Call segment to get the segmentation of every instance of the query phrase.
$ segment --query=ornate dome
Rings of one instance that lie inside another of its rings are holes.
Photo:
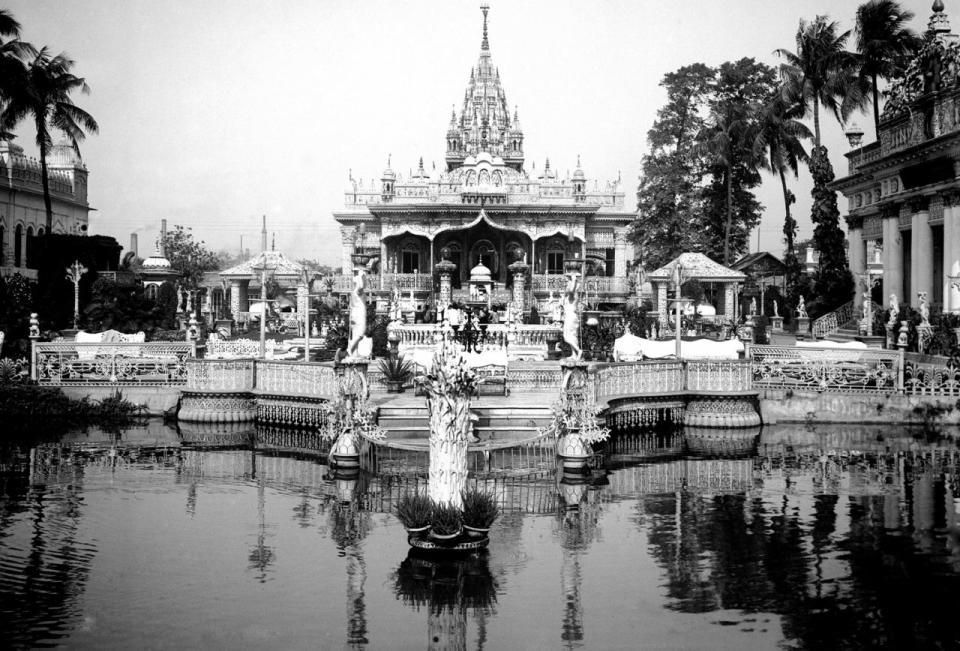
[[[144,261],[141,266],[144,269],[156,270],[165,269],[171,269],[171,264],[167,258],[157,248],[154,253],[145,260]]]
[[[481,261],[474,267],[470,270],[470,282],[492,282],[491,274],[491,270],[487,267]]]

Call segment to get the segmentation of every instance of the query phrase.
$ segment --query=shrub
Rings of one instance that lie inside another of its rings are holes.
[[[475,489],[470,489],[462,492],[461,497],[463,504],[463,521],[466,525],[477,528],[489,528],[499,515],[499,509],[492,495]]]
[[[409,529],[419,528],[430,525],[432,517],[433,508],[433,504],[430,498],[424,494],[416,493],[407,493],[402,496],[396,506],[396,514],[405,527]]]
[[[401,355],[394,357],[390,357],[379,359],[379,368],[385,380],[405,383],[413,376],[413,366],[412,362]]]
[[[431,521],[431,528],[434,533],[440,535],[450,535],[458,533],[462,530],[462,511],[455,506],[445,503],[433,505]]]

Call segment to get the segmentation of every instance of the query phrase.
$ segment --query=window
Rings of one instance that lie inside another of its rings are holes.
[[[605,250],[605,275],[608,277],[612,277],[616,275],[615,266],[615,249],[609,248]]]
[[[17,225],[15,231],[14,254],[14,266],[19,267],[21,266],[22,252],[22,240],[23,230],[21,225]]]
[[[414,273],[415,271],[419,271],[419,251],[402,250],[401,265],[401,273]]]
[[[31,240],[33,237],[33,227],[28,225],[26,232],[26,237],[24,247],[24,252],[25,264],[28,268],[32,265],[31,252]]]
[[[558,274],[563,273],[563,260],[564,254],[560,251],[549,251],[547,254],[547,274]]]
[[[0,226],[0,266],[3,266],[5,263],[5,227]]]

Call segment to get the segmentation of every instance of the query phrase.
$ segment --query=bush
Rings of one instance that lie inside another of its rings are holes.
[[[402,496],[398,502],[396,508],[396,515],[407,529],[414,529],[424,527],[430,525],[433,511],[433,504],[431,499],[424,494],[416,493],[407,493]]]
[[[87,398],[76,400],[70,398],[57,388],[33,385],[12,384],[6,385],[0,393],[0,418],[13,420],[42,422],[78,426],[93,424],[109,426],[121,426],[129,424],[138,416],[142,414],[142,408],[124,399],[119,392],[100,401],[94,401]]]
[[[462,511],[458,508],[452,505],[444,503],[445,504],[434,504],[433,507],[431,521],[431,530],[438,535],[450,535],[458,533],[462,530]]]
[[[379,360],[379,368],[385,380],[405,383],[413,376],[413,363],[399,354],[396,358],[390,357],[383,358]]]
[[[473,489],[462,491],[461,496],[463,504],[463,520],[464,524],[472,527],[485,529],[489,528],[499,515],[499,509],[492,495]]]

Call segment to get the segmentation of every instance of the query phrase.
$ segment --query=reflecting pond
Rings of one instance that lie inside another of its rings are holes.
[[[777,426],[738,435],[707,430],[617,433],[589,477],[503,477],[485,483],[504,507],[485,554],[438,560],[410,553],[404,530],[389,510],[416,477],[332,477],[312,435],[269,430],[178,431],[155,421],[114,436],[96,431],[69,433],[57,445],[9,446],[4,450],[0,518],[0,632],[9,647],[146,648],[593,649],[948,648],[957,647],[956,599],[960,591],[960,458],[954,432],[931,433],[852,426]],[[183,445],[201,438],[209,448]]]

